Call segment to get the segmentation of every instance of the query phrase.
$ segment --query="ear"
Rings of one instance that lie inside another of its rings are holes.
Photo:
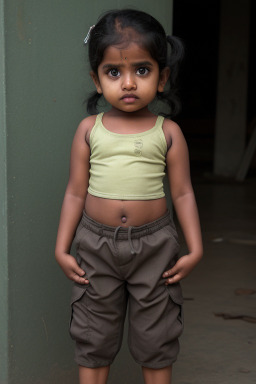
[[[167,82],[170,75],[170,69],[169,67],[165,67],[161,72],[160,74],[158,86],[158,92],[160,92],[160,93],[164,91],[164,88]]]
[[[91,71],[90,74],[91,77],[95,85],[96,89],[99,94],[102,94],[103,93],[102,90],[98,76],[95,72]]]

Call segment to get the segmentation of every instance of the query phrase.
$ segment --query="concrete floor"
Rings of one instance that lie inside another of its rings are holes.
[[[204,258],[190,276],[184,280],[182,284],[184,293],[185,329],[181,341],[181,350],[178,361],[174,365],[173,384],[251,384],[256,383],[256,257],[256,178],[249,178],[243,184],[207,178],[199,178],[194,183],[201,219],[204,241],[205,253]],[[112,369],[109,382],[115,384],[138,384],[143,383],[140,369],[129,357],[125,337],[123,347]],[[241,319],[225,319],[215,314],[225,314],[232,317],[241,315]]]
[[[256,383],[256,178],[247,179],[243,184],[211,180],[206,178],[196,182],[195,189],[199,207],[204,241],[205,255],[203,260],[189,277],[182,282],[185,301],[185,330],[181,340],[181,351],[178,362],[174,366],[173,384],[249,384]],[[226,314],[231,319],[225,319],[215,314]],[[240,315],[240,319],[231,318]]]

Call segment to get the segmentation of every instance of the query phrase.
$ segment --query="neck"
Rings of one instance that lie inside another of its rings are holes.
[[[128,120],[129,119],[146,118],[154,116],[154,114],[149,111],[147,107],[144,108],[137,111],[131,112],[125,112],[116,108],[112,107],[107,113],[107,115],[113,117],[117,117],[124,118]]]

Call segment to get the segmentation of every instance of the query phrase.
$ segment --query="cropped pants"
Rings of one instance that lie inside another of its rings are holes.
[[[80,266],[84,270],[89,281],[88,285],[74,284],[72,291],[70,333],[72,338],[76,341],[75,360],[79,365],[92,368],[107,366],[112,363],[122,344],[124,322],[128,307],[128,322],[129,326],[128,341],[130,351],[136,362],[143,366],[158,369],[171,365],[177,358],[179,350],[179,343],[178,339],[183,329],[182,303],[183,303],[181,288],[179,284],[170,285],[166,286],[163,272],[171,268],[176,262],[179,249],[176,230],[169,213],[154,222],[138,227],[110,227],[94,221],[84,213],[76,233],[75,242],[77,250],[77,260]]]

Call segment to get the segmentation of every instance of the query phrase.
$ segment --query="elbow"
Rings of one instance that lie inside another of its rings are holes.
[[[177,193],[172,193],[172,201],[175,207],[175,204],[181,202],[179,201],[184,201],[190,199],[194,200],[195,199],[194,192],[191,188],[190,190],[182,191],[181,191]]]

